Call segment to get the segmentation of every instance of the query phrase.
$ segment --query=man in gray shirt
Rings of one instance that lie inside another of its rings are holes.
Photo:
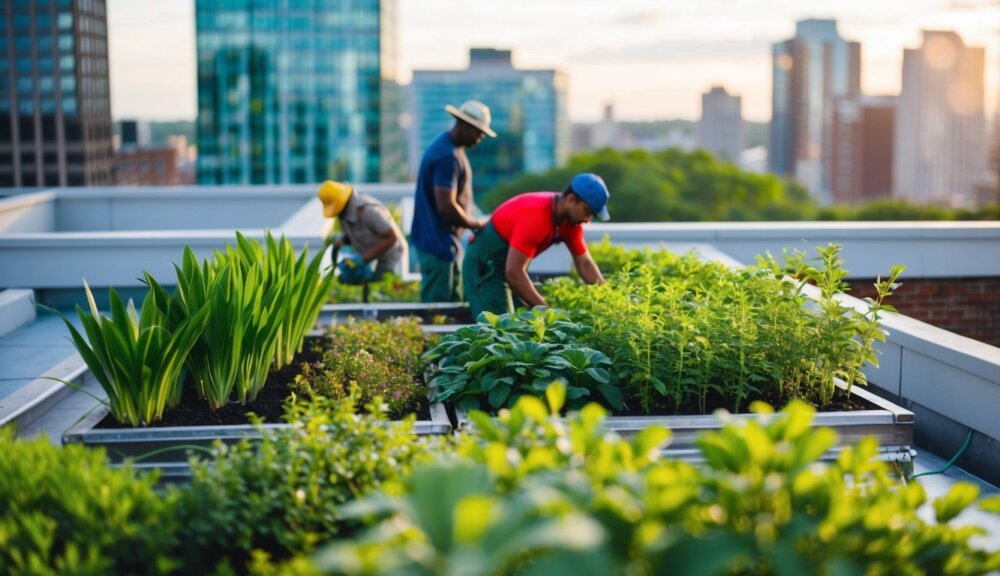
[[[393,270],[402,259],[406,257],[406,244],[403,240],[403,235],[386,207],[373,197],[357,192],[351,185],[327,180],[320,186],[317,195],[324,205],[324,217],[329,218],[339,217],[343,235],[335,241],[334,245],[336,250],[345,245],[350,245],[357,253],[360,262],[351,262],[350,266],[361,265],[361,278],[365,280],[378,280],[388,271]],[[370,267],[373,261],[377,262],[373,273]],[[345,271],[344,267],[340,267],[342,279]],[[331,221],[323,236],[332,226]]]

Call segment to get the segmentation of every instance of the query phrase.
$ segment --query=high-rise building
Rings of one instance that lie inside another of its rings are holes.
[[[631,139],[622,126],[615,117],[613,103],[607,103],[604,108],[604,113],[601,119],[593,125],[591,130],[589,148],[594,149],[608,148],[617,149],[623,149],[631,147]]]
[[[895,171],[893,196],[914,203],[965,206],[974,204],[974,187],[981,180],[986,167],[987,150],[984,113],[984,90],[985,50],[980,47],[967,47],[957,33],[950,31],[924,31],[920,48],[904,50],[901,92],[895,134]]]
[[[120,121],[121,136],[120,141],[121,147],[145,147],[150,145],[151,141],[151,132],[149,123],[143,121],[128,119],[124,119]]]
[[[794,177],[822,201],[831,201],[831,149],[833,106],[835,98],[860,94],[860,44],[842,39],[833,20],[810,19],[797,22],[795,37],[772,45],[772,72],[773,80],[771,134],[768,155],[769,169],[775,173]]]
[[[831,184],[832,200],[837,203],[855,204],[873,200],[890,198],[892,190],[893,164],[893,137],[895,118],[896,97],[886,96],[868,96],[861,95],[836,99],[834,106],[831,166]]]
[[[738,163],[743,150],[744,138],[744,128],[741,107],[741,96],[730,95],[723,86],[713,86],[710,90],[702,95],[702,114],[697,127],[697,146],[710,152],[719,159],[733,163]]]
[[[195,0],[198,70],[198,181],[203,184],[240,184],[305,183],[331,179],[358,182],[396,182],[406,178],[405,141],[400,125],[403,93],[397,82],[396,0],[364,0],[353,2],[326,0]]]
[[[994,118],[989,159],[988,163],[992,176],[996,185],[996,201],[1000,204],[1000,105],[994,113]]]
[[[570,142],[570,126],[567,113],[567,78],[558,70],[525,70],[513,68],[511,51],[474,47],[470,52],[470,65],[464,70],[414,70],[410,93],[410,111],[413,121],[410,140],[410,175],[415,175],[423,151],[438,134],[450,128],[454,119],[443,110],[448,103],[457,106],[469,99],[480,100],[491,108],[492,120],[491,126],[497,133],[497,138],[487,138],[468,152],[474,175],[474,192],[477,197],[499,183],[525,173],[545,171],[563,163],[568,157]]]
[[[0,185],[17,187],[106,185],[112,183],[112,129],[108,67],[106,0],[3,0],[0,4]]]

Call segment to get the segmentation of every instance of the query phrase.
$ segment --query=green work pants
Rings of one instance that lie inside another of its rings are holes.
[[[461,285],[461,267],[458,259],[451,261],[443,259],[419,249],[415,249],[418,259],[421,274],[420,295],[421,302],[427,303],[434,302],[460,302],[462,294]]]
[[[498,314],[513,312],[514,305],[510,289],[505,280],[505,265],[509,247],[496,230],[492,222],[489,222],[485,228],[477,234],[467,249],[462,268],[463,282],[472,317],[477,318],[481,312],[488,311]]]

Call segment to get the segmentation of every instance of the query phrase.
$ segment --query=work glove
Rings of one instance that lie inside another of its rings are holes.
[[[346,284],[360,284],[371,279],[374,275],[371,265],[365,262],[361,256],[351,249],[337,265],[337,269],[339,272],[339,281]]]

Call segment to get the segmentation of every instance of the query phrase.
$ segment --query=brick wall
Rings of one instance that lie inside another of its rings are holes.
[[[904,274],[901,280],[902,284],[887,301],[902,314],[994,346],[1000,346],[1000,278],[965,278],[907,279]],[[874,296],[873,280],[852,280],[850,295],[861,298]]]

